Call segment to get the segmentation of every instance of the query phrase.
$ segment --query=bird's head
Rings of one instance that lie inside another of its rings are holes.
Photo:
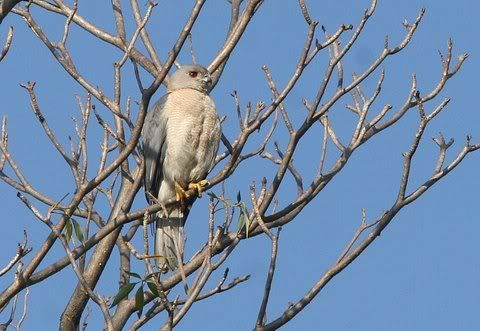
[[[168,84],[168,91],[173,91],[175,90],[188,88],[197,90],[204,93],[208,93],[210,91],[212,84],[212,80],[210,74],[206,68],[202,66],[198,65],[183,65],[172,75],[170,80]]]

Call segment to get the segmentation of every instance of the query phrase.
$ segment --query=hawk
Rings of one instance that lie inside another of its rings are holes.
[[[171,76],[166,94],[155,104],[147,115],[142,132],[143,152],[145,163],[145,193],[149,204],[164,203],[173,198],[181,203],[161,211],[155,215],[155,246],[154,251],[157,265],[163,270],[175,270],[182,261],[185,240],[183,230],[193,200],[187,198],[185,191],[189,189],[195,189],[200,197],[203,188],[208,183],[205,179],[212,167],[217,153],[221,136],[221,126],[214,102],[209,94],[212,84],[210,74],[206,68],[196,65],[183,65]]]

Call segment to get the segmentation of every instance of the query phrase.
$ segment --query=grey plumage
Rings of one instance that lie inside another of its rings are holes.
[[[167,93],[155,104],[147,115],[142,133],[143,147],[145,162],[145,192],[149,203],[164,203],[169,200],[176,197],[175,182],[186,191],[190,183],[195,183],[205,179],[213,164],[218,148],[221,135],[220,122],[214,103],[208,93],[211,86],[211,80],[208,71],[203,67],[186,65],[177,70],[172,76],[168,86]],[[184,237],[183,229],[190,206],[183,210],[178,206],[167,209],[167,216],[163,211],[156,214],[155,248],[155,255],[161,256],[156,260],[159,267],[175,270],[183,257]]]

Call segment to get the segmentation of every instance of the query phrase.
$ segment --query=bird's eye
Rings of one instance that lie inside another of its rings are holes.
[[[195,78],[198,76],[198,72],[196,71],[191,71],[188,73],[190,77]]]

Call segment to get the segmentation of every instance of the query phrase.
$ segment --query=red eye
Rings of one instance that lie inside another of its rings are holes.
[[[190,77],[195,78],[197,77],[198,73],[197,71],[191,71],[188,73]]]

